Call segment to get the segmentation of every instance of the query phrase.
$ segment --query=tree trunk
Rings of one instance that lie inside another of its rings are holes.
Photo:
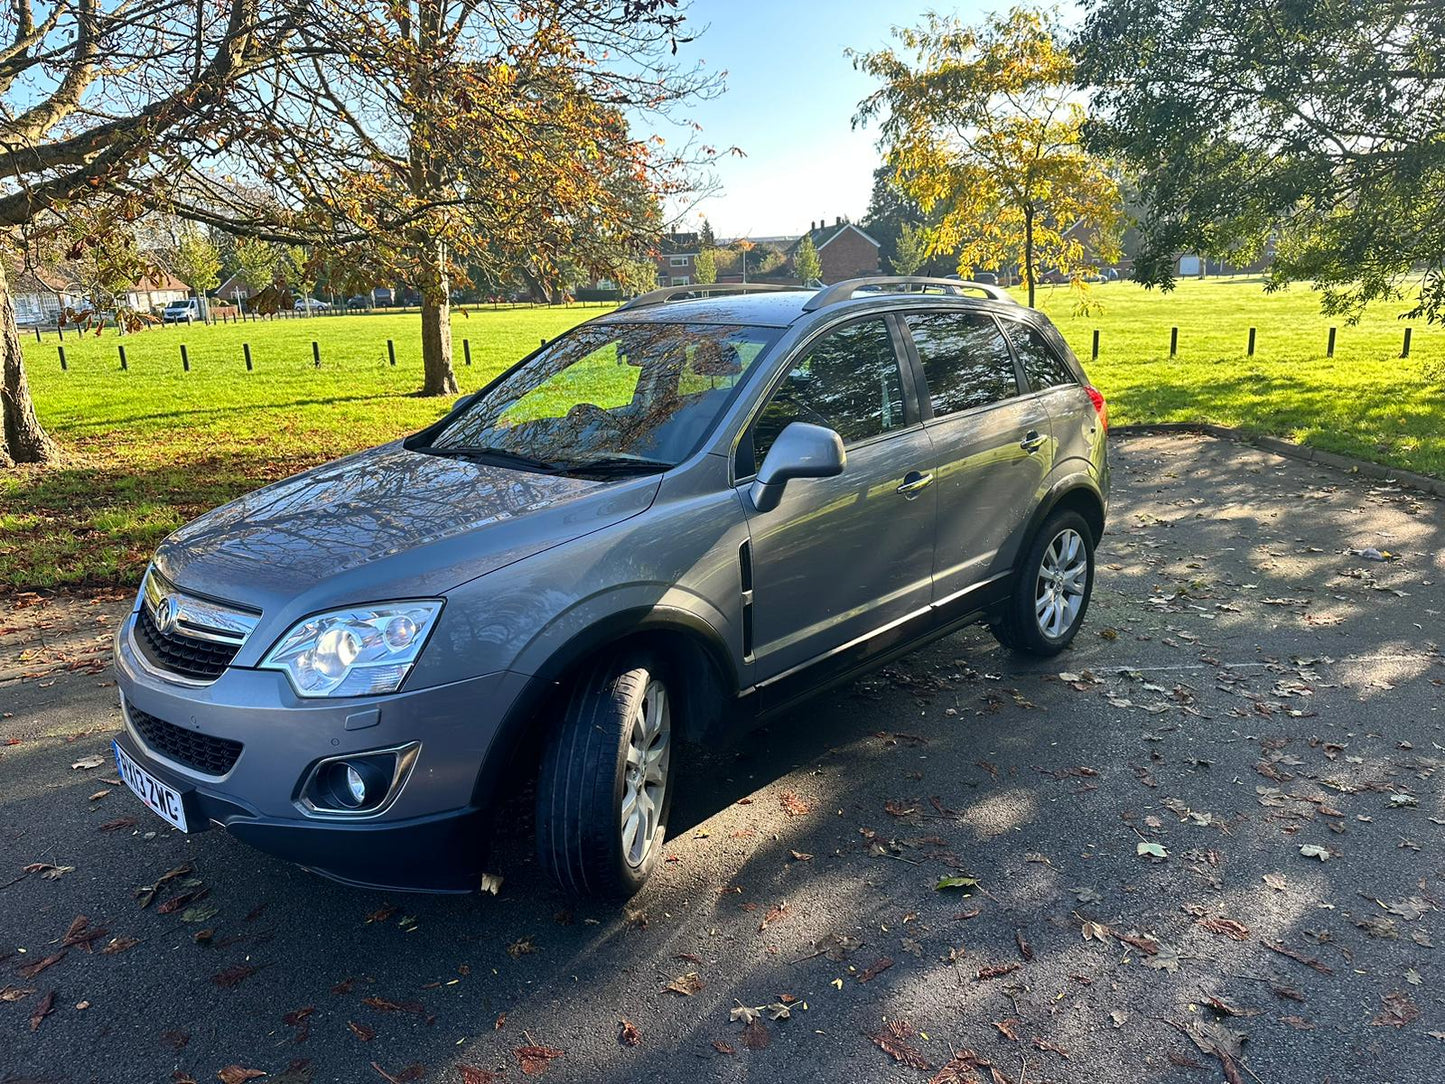
[[[428,250],[428,260],[421,288],[421,311],[424,385],[422,391],[423,396],[454,395],[459,391],[452,364],[452,341],[450,323],[450,300],[444,253],[440,242],[435,242]]]
[[[1033,228],[1034,212],[1032,205],[1025,205],[1024,211],[1025,233],[1024,258],[1024,267],[1028,293],[1028,305],[1031,309],[1035,303],[1034,232]]]
[[[42,428],[35,413],[27,382],[15,313],[4,268],[0,265],[0,351],[3,355],[3,377],[0,381],[0,417],[3,439],[0,443],[0,466],[9,466],[15,463],[45,463],[58,461],[60,454],[58,447]]]

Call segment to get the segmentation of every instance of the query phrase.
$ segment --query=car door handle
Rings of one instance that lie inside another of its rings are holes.
[[[911,470],[905,477],[902,483],[897,487],[896,492],[910,499],[915,496],[934,481],[934,476],[933,472],[923,473]]]
[[[1020,442],[1020,447],[1030,454],[1036,453],[1046,442],[1046,438],[1042,436],[1035,430],[1030,430]]]

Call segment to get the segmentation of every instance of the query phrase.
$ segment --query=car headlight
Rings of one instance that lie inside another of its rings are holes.
[[[310,617],[294,626],[267,654],[259,666],[286,672],[295,691],[303,697],[358,696],[388,693],[398,690],[426,641],[442,608],[441,601],[414,601],[339,610]]]

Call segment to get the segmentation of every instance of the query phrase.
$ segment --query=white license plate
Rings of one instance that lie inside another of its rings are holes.
[[[152,776],[132,760],[117,742],[113,742],[113,750],[119,776],[141,801],[166,821],[184,832],[188,831],[186,818],[181,794]]]

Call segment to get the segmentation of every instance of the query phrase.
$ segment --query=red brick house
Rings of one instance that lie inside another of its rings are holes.
[[[851,278],[880,274],[880,244],[857,226],[839,217],[832,226],[823,223],[811,224],[809,232],[804,235],[812,238],[820,258],[822,282],[834,283]],[[791,266],[803,237],[798,237],[788,248],[786,254]]]
[[[680,232],[675,229],[662,237],[654,257],[657,269],[657,283],[659,287],[674,285],[691,285],[696,274],[696,260],[700,250],[700,235],[695,232]]]

